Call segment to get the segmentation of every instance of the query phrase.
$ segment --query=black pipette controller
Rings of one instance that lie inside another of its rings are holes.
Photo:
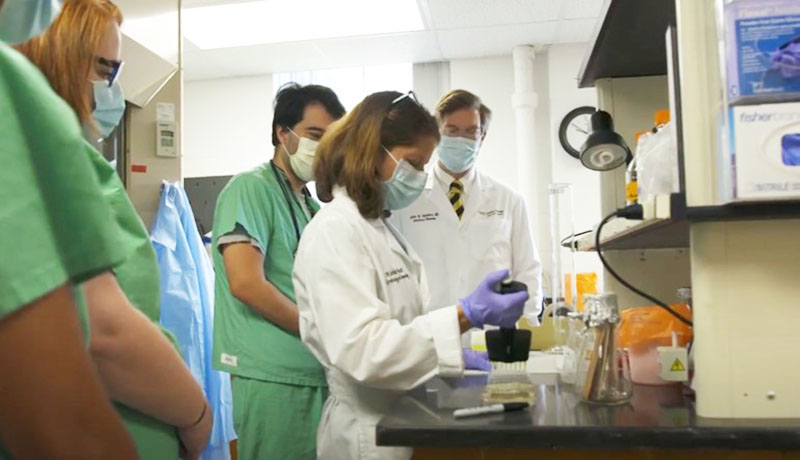
[[[515,328],[501,328],[497,330],[490,330],[486,332],[486,342],[489,359],[496,362],[503,362],[510,363],[523,361],[527,361],[529,357],[531,338],[531,331],[527,330],[522,330]],[[508,294],[528,290],[527,286],[522,282],[510,280],[506,280],[495,284],[491,289],[500,294]]]

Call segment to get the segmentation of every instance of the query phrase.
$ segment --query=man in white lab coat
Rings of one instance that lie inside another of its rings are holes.
[[[428,179],[425,189],[419,199],[409,207],[393,213],[392,221],[416,250],[424,262],[431,294],[431,309],[454,304],[490,273],[500,269],[510,269],[512,278],[528,285],[530,298],[525,308],[526,318],[537,325],[542,301],[541,279],[542,269],[537,250],[531,234],[527,212],[521,196],[477,170],[475,164],[481,144],[486,135],[491,113],[478,97],[466,90],[452,90],[437,103],[435,111],[442,137],[437,150],[439,159]]]

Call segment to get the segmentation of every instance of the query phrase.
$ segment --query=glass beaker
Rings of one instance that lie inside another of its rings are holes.
[[[588,331],[579,366],[581,380],[580,389],[584,401],[600,404],[621,404],[630,400],[633,388],[630,377],[630,368],[625,354],[617,345],[617,330],[620,320],[616,295],[611,293],[596,295],[586,295],[584,305],[584,320]]]
[[[571,313],[567,318],[569,330],[567,341],[563,348],[562,357],[557,368],[562,381],[569,384],[577,384],[580,378],[578,374],[585,340],[588,330],[585,326],[582,319],[582,315],[578,313]]]

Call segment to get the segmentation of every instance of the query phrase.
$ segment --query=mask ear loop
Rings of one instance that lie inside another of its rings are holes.
[[[286,154],[291,157],[294,154],[289,153],[287,148],[286,147],[285,143],[281,143],[281,146]],[[299,141],[300,137],[300,136],[291,129],[290,127],[286,126],[285,127],[287,130],[298,138]]]
[[[385,146],[381,146],[384,150],[397,165],[399,165],[399,162]]]

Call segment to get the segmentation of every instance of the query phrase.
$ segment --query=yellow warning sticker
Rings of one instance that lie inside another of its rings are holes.
[[[677,372],[684,371],[686,370],[684,366],[681,361],[677,358],[676,358],[672,365],[670,369],[670,371]]]

